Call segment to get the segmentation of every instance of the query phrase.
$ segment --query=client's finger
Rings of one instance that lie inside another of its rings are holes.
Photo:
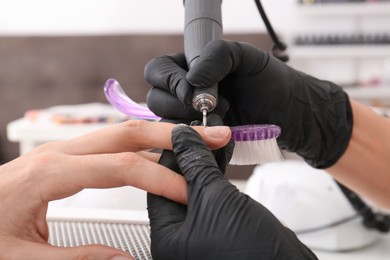
[[[84,136],[66,141],[56,143],[50,147],[51,149],[64,152],[64,153],[77,155],[106,153],[115,153],[132,151],[135,152],[153,148],[168,149],[172,149],[171,135],[174,124],[161,122],[153,122],[141,120],[132,120],[91,133]],[[212,127],[194,127],[206,142],[212,149],[216,149],[225,145],[230,140],[230,130],[226,127],[218,127],[214,131],[224,132],[224,135],[216,137],[212,132]]]
[[[157,163],[160,158],[161,154],[159,153],[150,152],[144,151],[139,151],[141,152],[137,152],[137,154],[153,162],[156,162]]]
[[[42,200],[49,201],[63,198],[74,194],[85,188],[108,188],[126,186],[128,185],[139,188],[157,195],[160,195],[181,203],[186,203],[187,195],[187,189],[185,179],[180,175],[165,167],[147,159],[137,153],[127,152],[128,153],[90,155],[78,156],[58,155],[51,158],[45,158],[47,167],[44,172],[40,173],[35,180],[40,187],[45,187],[36,191]],[[67,167],[59,172],[55,162],[59,160]]]

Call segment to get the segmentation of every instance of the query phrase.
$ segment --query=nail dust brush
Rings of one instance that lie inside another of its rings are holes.
[[[235,143],[235,146],[232,158],[230,162],[231,165],[250,165],[263,164],[268,162],[281,161],[283,158],[277,143],[277,138],[280,134],[281,130],[279,126],[268,124],[262,125],[246,125],[231,127],[232,137]]]

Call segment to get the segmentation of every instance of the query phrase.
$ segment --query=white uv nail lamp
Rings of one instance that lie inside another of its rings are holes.
[[[364,249],[377,242],[385,235],[376,230],[365,228],[362,218],[354,209],[343,194],[333,178],[324,171],[312,168],[302,161],[287,161],[272,163],[256,167],[245,188],[246,193],[269,209],[284,224],[296,233],[299,239],[312,249],[333,252],[344,252]]]

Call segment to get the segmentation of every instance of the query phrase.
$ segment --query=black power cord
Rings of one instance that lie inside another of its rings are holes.
[[[335,181],[338,186],[350,204],[354,209],[356,213],[354,215],[340,219],[331,223],[320,226],[313,227],[299,230],[293,230],[298,235],[316,232],[339,226],[351,221],[355,220],[357,218],[362,218],[362,224],[367,228],[376,230],[382,233],[386,233],[390,231],[390,216],[385,214],[374,212],[372,208],[366,203],[354,192],[345,186],[340,183]]]
[[[335,181],[338,186],[351,205],[355,209],[356,215],[349,216],[331,223],[320,226],[299,230],[293,231],[298,235],[321,231],[330,228],[342,225],[359,217],[363,218],[362,224],[367,228],[376,230],[382,233],[386,233],[390,231],[390,216],[382,213],[374,212],[372,208],[368,205],[354,192],[345,186],[340,183]]]
[[[287,62],[289,59],[288,55],[285,52],[286,48],[287,50],[287,45],[279,40],[279,38],[275,32],[271,24],[268,19],[260,0],[255,0],[256,5],[259,12],[265,25],[270,36],[274,43],[274,45],[272,48],[272,53],[275,57],[284,62]]]
[[[374,212],[371,207],[364,202],[357,194],[342,184],[336,181],[337,184],[341,190],[355,210],[363,219],[363,225],[370,229],[375,229],[381,232],[385,233],[390,231],[390,216],[385,214],[379,213]]]
[[[370,229],[375,229],[381,232],[385,233],[390,231],[390,215],[379,213],[374,212],[357,194],[340,183],[336,181],[337,184],[343,193],[357,213],[359,215],[363,218],[363,222],[364,226]],[[261,4],[260,0],[255,0],[256,5],[259,12],[266,27],[268,32],[274,43],[272,50],[273,56],[274,56],[284,62],[287,62],[289,58],[285,51],[287,48],[286,44],[280,41],[267,17],[267,16]],[[339,225],[351,220],[355,218],[354,216],[323,226],[312,229],[304,230],[299,231],[298,233],[307,233],[312,232]]]

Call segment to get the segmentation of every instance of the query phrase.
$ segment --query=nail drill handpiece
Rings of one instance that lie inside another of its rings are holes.
[[[185,14],[184,41],[184,47],[187,63],[189,68],[194,65],[201,52],[208,42],[217,39],[221,39],[223,34],[221,8],[222,0],[184,0]],[[194,90],[192,105],[195,109],[202,113],[203,117],[203,126],[207,126],[207,114],[216,108],[218,100],[218,85],[208,86],[196,87]]]

